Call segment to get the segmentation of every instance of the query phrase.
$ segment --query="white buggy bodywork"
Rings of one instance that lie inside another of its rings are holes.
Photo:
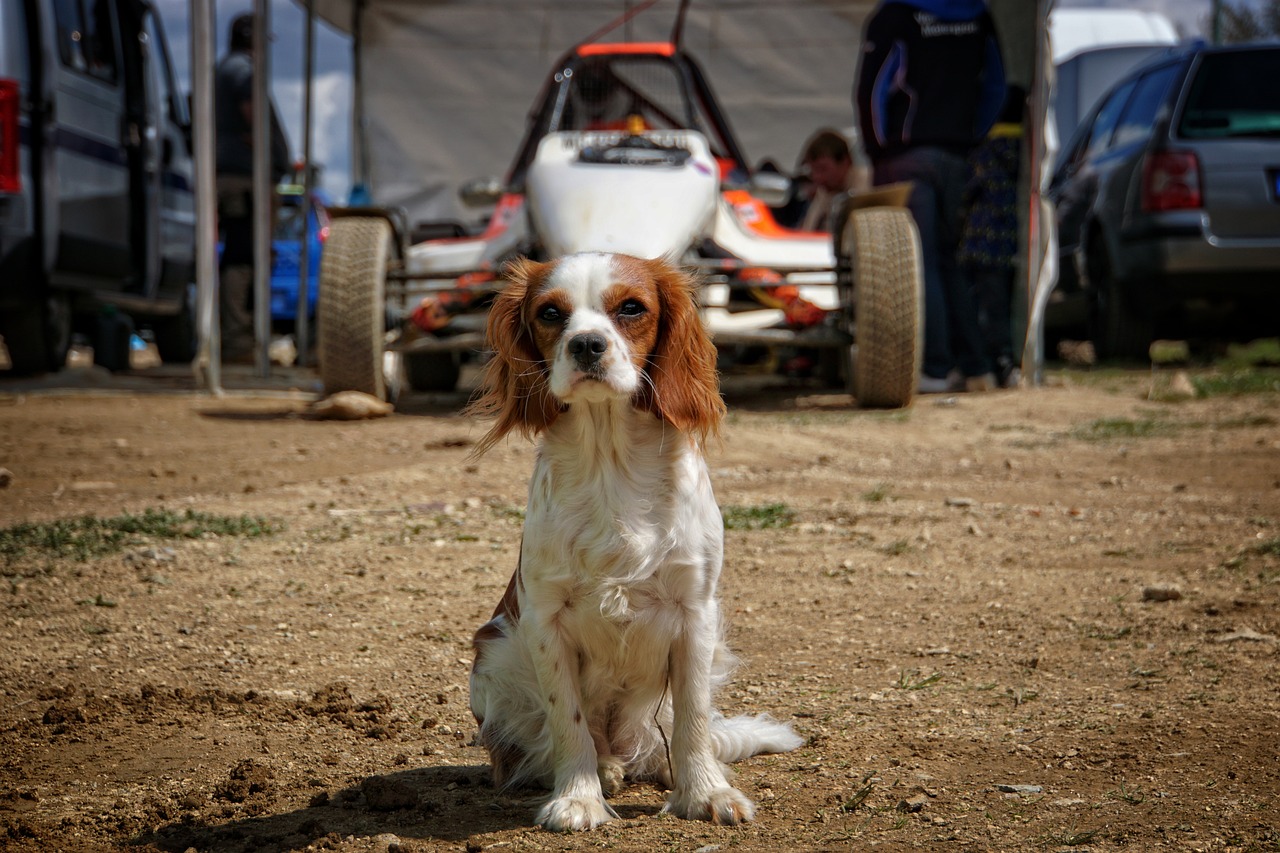
[[[483,311],[456,315],[443,335],[422,335],[403,322],[384,323],[387,279],[397,281],[403,316],[419,295],[453,290],[460,275],[497,269],[505,260],[535,244],[548,258],[583,251],[619,252],[644,257],[667,257],[694,269],[705,281],[701,295],[704,317],[717,344],[789,345],[825,351],[830,378],[841,377],[861,406],[900,407],[912,402],[921,358],[922,294],[920,249],[913,222],[905,208],[884,206],[846,211],[836,240],[825,234],[784,231],[773,224],[763,203],[743,190],[725,191],[705,137],[694,130],[628,131],[555,132],[543,137],[528,168],[522,195],[504,195],[486,232],[477,238],[432,240],[396,249],[391,218],[367,210],[339,217],[332,224],[321,272],[319,356],[326,392],[356,389],[393,399],[404,384],[419,390],[449,390],[456,383],[461,352],[482,350]],[[794,285],[802,298],[828,313],[827,322],[797,332],[785,326],[785,311],[743,300],[734,274],[752,268],[768,270],[776,283]],[[710,242],[729,256],[708,259],[700,249]]]

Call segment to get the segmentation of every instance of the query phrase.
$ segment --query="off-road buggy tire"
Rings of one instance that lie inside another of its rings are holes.
[[[849,390],[861,408],[899,408],[909,406],[913,401],[923,353],[923,265],[918,231],[906,208],[877,207],[852,211],[846,221],[841,245],[848,252],[852,278],[853,324],[854,341],[851,366],[848,372]]]
[[[1095,237],[1089,244],[1085,260],[1089,286],[1093,297],[1090,309],[1090,336],[1094,343],[1097,358],[1105,360],[1114,359],[1145,362],[1149,357],[1150,345],[1155,336],[1154,314],[1150,307],[1141,305],[1116,278],[1105,247],[1100,237]]]
[[[385,280],[392,243],[392,227],[384,218],[352,216],[337,218],[332,222],[321,260],[317,314],[317,353],[321,380],[326,395],[348,390],[363,392],[382,400],[393,400],[395,385],[387,381]]]

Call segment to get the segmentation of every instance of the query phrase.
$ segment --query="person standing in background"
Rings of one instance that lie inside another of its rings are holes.
[[[1006,92],[1003,64],[993,22],[983,0],[882,0],[865,24],[862,57],[854,87],[854,102],[865,150],[871,160],[875,185],[909,181],[915,185],[908,203],[920,234],[925,280],[925,348],[918,390],[924,393],[987,389],[995,385],[992,367],[983,349],[976,308],[957,264],[962,198],[968,175],[968,154],[994,124]]]
[[[997,383],[1001,388],[1016,387],[1020,379],[1020,371],[1014,358],[1011,307],[1015,278],[1018,238],[1017,195],[1024,132],[1023,127],[1026,93],[1020,86],[1010,86],[1000,118],[970,157],[971,173],[966,190],[959,262],[971,286],[977,306],[985,351],[994,367]]]
[[[234,18],[230,26],[228,52],[218,64],[215,73],[216,177],[219,231],[223,244],[219,273],[219,307],[223,362],[252,363],[254,355],[253,306],[254,250],[253,217],[253,90],[253,42],[254,16],[249,12]],[[287,143],[273,103],[269,104],[270,180],[273,188],[289,170],[290,157]]]

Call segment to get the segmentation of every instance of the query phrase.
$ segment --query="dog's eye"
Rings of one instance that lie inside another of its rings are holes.
[[[619,307],[617,313],[623,317],[636,317],[644,314],[647,310],[643,303],[635,299],[626,299]]]
[[[546,305],[538,313],[538,319],[549,324],[558,324],[562,322],[564,318],[563,312],[554,305]]]

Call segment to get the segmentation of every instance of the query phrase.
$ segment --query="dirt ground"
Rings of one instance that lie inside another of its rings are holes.
[[[798,385],[725,382],[731,417],[711,466],[718,497],[729,517],[790,522],[789,526],[728,530],[721,594],[740,668],[718,702],[727,713],[766,711],[792,723],[807,743],[792,753],[738,763],[737,784],[760,805],[755,823],[728,829],[659,814],[665,794],[650,785],[630,785],[613,802],[621,818],[592,833],[564,837],[532,826],[540,791],[495,792],[466,702],[471,635],[499,598],[515,562],[532,447],[516,439],[478,460],[467,457],[483,428],[458,416],[462,396],[418,397],[386,419],[339,423],[308,417],[308,383],[211,398],[184,390],[182,378],[70,388],[0,381],[0,465],[11,473],[0,495],[0,527],[90,515],[104,519],[156,509],[263,518],[266,532],[212,532],[195,539],[133,537],[116,552],[81,560],[30,549],[0,555],[0,848],[20,850],[262,851],[749,850],[1278,850],[1280,839],[1280,375],[1268,392],[1171,402],[1149,401],[1150,372],[1052,372],[1044,388],[920,400],[907,412],[857,411],[847,396]]]

